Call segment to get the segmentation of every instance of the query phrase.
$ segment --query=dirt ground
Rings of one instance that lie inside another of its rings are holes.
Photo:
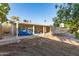
[[[79,46],[73,45],[66,43],[53,40],[46,38],[38,37],[40,38],[30,39],[24,39],[19,43],[12,44],[1,46],[0,47],[0,55],[9,56],[79,56]]]

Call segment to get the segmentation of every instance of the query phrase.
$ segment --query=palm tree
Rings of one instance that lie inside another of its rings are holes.
[[[28,23],[30,21],[26,20],[23,20],[23,21]]]
[[[12,16],[11,19],[12,24],[13,22],[12,27],[12,35],[14,35],[14,22],[19,22],[17,21],[19,21],[19,17],[17,16]],[[16,23],[16,30],[18,33],[18,24]],[[18,35],[17,32],[16,35]]]
[[[11,19],[11,21],[19,21],[19,17],[17,16],[12,16]]]

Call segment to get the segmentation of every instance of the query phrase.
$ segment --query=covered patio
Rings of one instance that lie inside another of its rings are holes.
[[[43,34],[47,33],[51,31],[51,27],[47,25],[41,25],[37,24],[25,23],[19,23],[18,29],[19,28],[24,28],[32,31],[33,35],[35,34],[39,34],[43,33]]]
[[[14,22],[8,21],[8,22],[4,24],[5,25],[1,28],[2,30],[1,34],[2,32],[2,34],[9,33],[9,35],[13,36],[17,36],[18,38],[19,29],[23,29],[31,31],[33,35],[38,34],[42,34],[49,33],[50,32],[51,34],[52,28],[50,25],[45,25],[35,24],[24,22]],[[7,27],[7,31],[6,29]],[[8,25],[9,25],[9,26],[8,27]]]

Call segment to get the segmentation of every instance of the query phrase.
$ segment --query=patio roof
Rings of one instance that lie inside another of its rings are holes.
[[[49,27],[53,25],[42,24],[38,24],[26,22],[19,22],[19,24],[25,24],[32,25],[43,26],[49,26]],[[14,22],[12,21],[11,21],[9,22]],[[16,23],[15,21],[14,23]]]
[[[50,28],[51,25],[39,24],[30,23],[24,22],[19,22],[19,24],[26,24],[31,25],[42,26],[49,26]]]

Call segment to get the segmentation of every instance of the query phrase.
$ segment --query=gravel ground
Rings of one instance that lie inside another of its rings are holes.
[[[57,41],[46,38],[38,37],[40,38],[28,39],[24,39],[19,43],[12,44],[1,46],[0,47],[0,55],[9,56],[79,56],[79,51],[78,53],[79,49],[79,46],[69,44],[62,42]]]

